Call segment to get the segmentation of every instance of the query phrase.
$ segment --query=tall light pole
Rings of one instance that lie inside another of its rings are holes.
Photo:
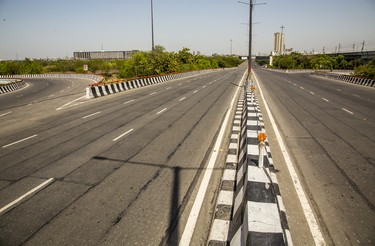
[[[237,2],[244,4],[249,5],[249,41],[248,58],[248,78],[250,81],[251,69],[252,71],[251,63],[252,45],[252,15],[253,9],[254,3],[253,5],[253,0],[250,0],[250,3],[249,3],[244,2],[240,1]],[[266,4],[264,3],[257,3],[256,5],[262,4]]]
[[[152,50],[153,52],[155,48],[154,43],[154,33],[153,18],[153,0],[151,0],[151,24],[152,40]]]
[[[248,75],[250,81],[251,71],[252,70],[251,63],[252,45],[252,18],[253,2],[254,1],[250,0],[249,9],[250,14],[249,15],[249,42],[248,65]]]

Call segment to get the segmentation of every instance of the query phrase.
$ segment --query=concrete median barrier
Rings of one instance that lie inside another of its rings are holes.
[[[222,180],[208,243],[210,245],[292,245],[292,241],[282,200],[276,176],[271,153],[267,140],[265,140],[266,151],[262,157],[264,160],[263,167],[259,167],[259,141],[257,137],[259,133],[265,133],[262,115],[255,97],[256,96],[244,91],[239,101],[235,117],[233,122],[232,133],[224,173]],[[251,95],[254,99],[250,101]]]

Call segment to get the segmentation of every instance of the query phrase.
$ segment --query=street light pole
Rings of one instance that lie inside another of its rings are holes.
[[[154,32],[153,17],[153,0],[151,0],[151,24],[152,40],[152,50],[153,52],[155,48],[154,43]]]
[[[249,38],[248,61],[248,75],[250,81],[251,71],[252,70],[251,63],[252,45],[252,16],[253,2],[254,1],[250,0],[249,9],[250,12],[249,17]]]

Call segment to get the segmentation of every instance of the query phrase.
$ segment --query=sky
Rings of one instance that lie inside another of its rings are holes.
[[[72,57],[74,51],[123,50],[121,51],[138,50],[146,51],[151,50],[151,0],[0,0],[0,60],[11,60],[29,58],[59,58]],[[285,42],[286,48],[291,48],[295,51],[309,51],[322,52],[324,46],[326,52],[333,52],[339,45],[342,51],[353,51],[360,51],[364,40],[364,50],[375,50],[375,0],[254,0],[253,21],[253,54],[269,54],[273,48],[274,33],[282,31],[280,27],[284,25]],[[168,51],[178,51],[185,47],[205,55],[220,54],[231,54],[246,55],[248,51],[248,37],[249,5],[239,3],[238,0],[153,0],[154,18],[154,36],[156,45],[162,45]],[[241,0],[246,3],[251,0]]]

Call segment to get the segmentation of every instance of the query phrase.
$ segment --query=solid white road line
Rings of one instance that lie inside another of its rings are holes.
[[[302,207],[307,221],[312,235],[315,243],[315,245],[326,245],[324,238],[318,224],[316,220],[312,209],[309,203],[298,176],[293,164],[292,160],[289,154],[276,123],[266,101],[263,94],[262,90],[254,71],[254,77],[256,82],[257,82],[260,94],[265,106],[268,115],[276,136],[281,150],[291,177],[301,205]]]
[[[25,138],[9,144],[7,145],[2,146],[2,148],[6,148],[8,147],[16,144],[27,140],[33,138],[37,136],[37,134],[30,136]]]
[[[101,111],[99,111],[85,116],[83,117],[81,118],[83,119],[88,118],[97,114],[101,113]]]
[[[344,108],[341,109],[347,112],[347,113],[354,114],[353,112],[348,110]]]
[[[7,112],[0,115],[0,117],[3,117],[4,116],[12,113],[12,111]]]
[[[13,201],[0,209],[0,213],[4,212],[4,211],[13,206],[20,201],[26,197],[39,190],[46,186],[54,180],[53,178],[50,178],[38,186],[34,188],[18,198]]]
[[[135,129],[131,129],[126,132],[122,134],[114,139],[112,140],[115,141],[116,141],[126,135],[133,131]]]
[[[224,133],[226,129],[229,119],[229,117],[240,89],[244,87],[238,86],[234,96],[227,111],[223,122],[218,136],[215,143],[206,169],[205,169],[203,178],[198,191],[197,196],[195,200],[192,208],[189,215],[186,225],[179,243],[182,246],[189,246],[193,235],[196,224],[203,202],[216,160],[220,151],[221,144],[224,137]],[[241,83],[245,77],[246,72],[245,70]]]
[[[158,115],[167,110],[167,108],[165,108],[163,109],[157,113],[156,114]]]

